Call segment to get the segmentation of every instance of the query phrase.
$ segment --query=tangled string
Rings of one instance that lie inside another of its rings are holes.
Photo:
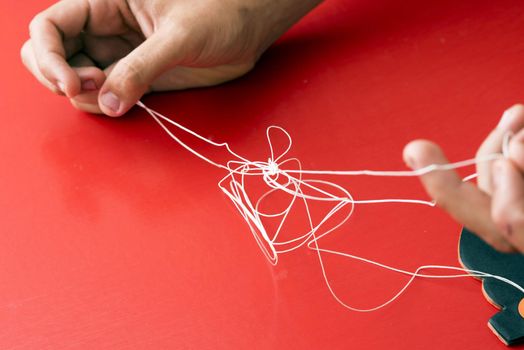
[[[292,139],[287,131],[277,126],[267,127],[266,134],[269,147],[269,156],[267,161],[252,161],[234,152],[227,143],[217,143],[206,138],[138,102],[138,106],[146,110],[171,138],[184,148],[209,164],[226,171],[226,175],[218,182],[218,186],[233,203],[248,225],[253,236],[264,255],[272,265],[277,265],[280,254],[291,252],[304,246],[316,252],[327,288],[338,303],[351,310],[361,312],[375,311],[393,302],[406,290],[416,277],[440,279],[466,277],[471,276],[496,279],[505,282],[524,293],[524,288],[506,278],[488,273],[451,266],[433,265],[424,265],[411,272],[351,254],[319,247],[319,240],[342,226],[354,213],[355,205],[360,204],[387,203],[407,203],[434,206],[434,202],[415,199],[385,199],[355,200],[347,189],[333,182],[317,179],[306,179],[304,175],[377,176],[396,177],[419,176],[434,171],[455,169],[501,158],[507,151],[509,136],[505,138],[503,154],[495,154],[479,159],[471,159],[449,164],[435,164],[413,171],[388,171],[358,170],[354,171],[304,170],[299,159],[287,156],[292,146]],[[409,276],[408,280],[393,296],[371,308],[360,308],[351,306],[340,298],[334,290],[327,275],[323,260],[322,253],[337,255],[367,263],[383,269]],[[182,141],[168,128],[164,122],[212,146],[225,148],[232,158],[225,165],[216,162],[199,153]],[[304,231],[283,234],[284,226],[298,207],[299,203],[307,220]],[[284,194],[287,199],[281,209],[263,210],[264,203],[274,196]],[[266,189],[254,199],[248,188],[249,179],[262,180]],[[319,202],[330,204],[330,209],[318,219],[313,219],[312,208]],[[277,132],[283,135],[286,141],[286,145],[281,153],[275,152],[272,139]],[[457,272],[445,275],[439,274],[422,273],[423,270],[444,270]],[[473,174],[463,180],[468,181],[477,175]],[[270,230],[267,220],[274,222]]]

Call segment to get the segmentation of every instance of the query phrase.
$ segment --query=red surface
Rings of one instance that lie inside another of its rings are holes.
[[[0,349],[398,349],[423,348],[504,349],[485,324],[496,310],[483,299],[479,283],[471,279],[448,281],[418,281],[396,303],[376,313],[360,314],[345,310],[331,298],[323,282],[316,257],[305,249],[283,256],[275,269],[265,261],[243,221],[215,184],[224,175],[175,145],[142,110],[118,120],[92,116],[74,110],[67,101],[44,90],[23,68],[18,54],[32,16],[52,1],[1,2],[2,64],[0,150]],[[235,82],[215,88],[157,95],[146,98],[145,103],[213,139],[228,141],[241,153],[267,159],[264,129],[272,123],[287,128],[295,140],[293,152],[308,169],[404,169],[400,152],[407,141],[423,136],[440,142],[453,160],[471,157],[504,108],[524,99],[524,26],[522,1],[398,1],[330,0],[308,16],[267,53],[253,73]],[[358,207],[352,220],[323,244],[409,269],[425,263],[457,264],[458,225],[437,209],[398,205]],[[339,294],[359,307],[384,300],[405,279],[337,258],[326,258],[328,271]],[[364,179],[339,180],[357,197],[424,196],[416,180]]]

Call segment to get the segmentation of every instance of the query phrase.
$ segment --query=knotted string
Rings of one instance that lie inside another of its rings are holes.
[[[235,206],[248,225],[255,240],[268,261],[275,266],[278,262],[279,255],[290,252],[305,246],[317,253],[324,280],[328,289],[336,301],[346,308],[357,312],[368,312],[380,309],[396,300],[411,284],[415,278],[445,279],[467,277],[491,278],[504,282],[524,293],[524,288],[516,283],[504,277],[480,271],[451,266],[435,265],[422,265],[414,271],[408,271],[358,256],[319,247],[319,240],[333,232],[350,219],[357,204],[392,203],[404,203],[435,206],[435,201],[396,198],[357,200],[353,198],[348,190],[333,182],[316,179],[306,179],[303,175],[369,176],[388,177],[407,177],[420,176],[431,172],[450,170],[503,158],[508,155],[509,134],[504,137],[503,154],[493,154],[478,158],[470,159],[448,164],[434,164],[412,171],[387,171],[365,170],[339,171],[302,169],[300,160],[296,158],[286,158],[292,146],[292,139],[286,130],[277,126],[267,127],[266,134],[270,153],[267,161],[252,161],[234,152],[227,143],[217,143],[206,138],[159,113],[151,109],[139,101],[137,105],[145,110],[162,128],[171,138],[184,148],[206,162],[228,172],[218,183],[219,187]],[[324,264],[322,253],[340,256],[362,262],[397,273],[410,276],[409,280],[389,299],[371,308],[358,308],[350,305],[339,297],[330,283]],[[168,128],[166,123],[214,147],[225,148],[232,158],[225,164],[218,163],[204,156],[185,143]],[[299,204],[303,205],[307,220],[307,230],[296,234],[291,238],[282,238],[285,223],[289,220],[292,210]],[[261,210],[262,205],[268,198],[277,193],[287,194],[290,198],[284,208],[274,212]],[[254,177],[263,180],[267,190],[253,202],[247,190],[247,180]],[[320,220],[314,221],[311,211],[312,206],[319,202],[331,204],[331,208]],[[287,146],[279,155],[275,152],[272,141],[272,133],[280,132],[287,139]],[[424,273],[422,271],[432,269],[458,272],[444,275]],[[269,230],[264,223],[265,219],[277,220],[276,229]],[[463,182],[475,178],[477,174],[464,177]],[[328,222],[336,222],[330,227],[326,227]]]

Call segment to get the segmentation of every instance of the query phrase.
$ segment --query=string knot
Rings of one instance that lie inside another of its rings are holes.
[[[267,167],[264,168],[264,173],[270,176],[274,176],[278,174],[279,170],[278,164],[273,160],[272,159],[268,159],[268,162]]]

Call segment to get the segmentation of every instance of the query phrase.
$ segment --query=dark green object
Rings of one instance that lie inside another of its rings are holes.
[[[487,244],[473,233],[464,228],[462,231],[460,240],[459,251],[461,262],[465,268],[484,272],[505,277],[524,287],[524,255],[516,253],[512,254],[500,253]],[[501,281],[491,278],[485,278],[482,284],[485,296],[491,303],[500,308],[500,311],[489,320],[488,325],[499,338],[502,341],[507,345],[514,345],[520,343],[524,343],[524,315],[519,314],[519,304],[523,302],[524,294],[515,288]]]

